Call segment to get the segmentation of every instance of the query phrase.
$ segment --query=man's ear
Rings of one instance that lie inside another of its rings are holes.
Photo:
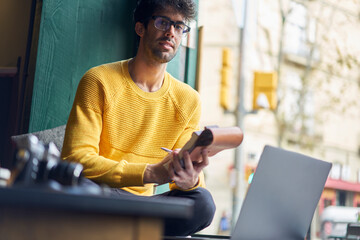
[[[135,31],[139,37],[143,37],[145,29],[144,24],[140,22],[137,22],[135,25]]]

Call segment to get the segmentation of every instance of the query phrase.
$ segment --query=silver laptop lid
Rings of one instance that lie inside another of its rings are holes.
[[[262,154],[252,182],[244,201],[234,230],[231,239],[236,240],[253,240],[257,239],[261,240],[272,239],[281,240],[304,239],[310,225],[316,207],[320,198],[332,164],[303,155],[266,145]]]

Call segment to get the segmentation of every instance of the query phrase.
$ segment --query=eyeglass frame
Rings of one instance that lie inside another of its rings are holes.
[[[161,31],[165,31],[169,30],[171,26],[175,26],[174,27],[176,33],[176,25],[179,24],[184,25],[184,29],[180,36],[184,36],[191,31],[191,28],[183,22],[181,21],[173,21],[169,18],[165,16],[151,16],[153,17],[149,17],[154,20],[154,24],[155,28]],[[161,18],[167,20],[169,23],[168,27],[165,29],[161,29],[157,27],[155,23],[157,18]]]

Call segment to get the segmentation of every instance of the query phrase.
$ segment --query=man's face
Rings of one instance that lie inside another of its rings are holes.
[[[150,20],[142,38],[142,42],[145,50],[146,56],[154,60],[159,63],[166,63],[172,60],[175,56],[182,39],[182,35],[176,34],[174,26],[170,26],[168,30],[164,31],[157,29],[154,25],[154,19],[150,19]],[[167,18],[175,22],[184,22],[183,16],[177,13],[170,8],[165,11],[159,11],[154,13],[153,16],[162,16]]]

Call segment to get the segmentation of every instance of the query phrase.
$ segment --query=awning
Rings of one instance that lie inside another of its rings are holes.
[[[360,194],[360,183],[347,182],[347,181],[331,179],[332,178],[328,178],[325,184],[325,188],[327,188],[341,190],[356,192],[359,192]]]

